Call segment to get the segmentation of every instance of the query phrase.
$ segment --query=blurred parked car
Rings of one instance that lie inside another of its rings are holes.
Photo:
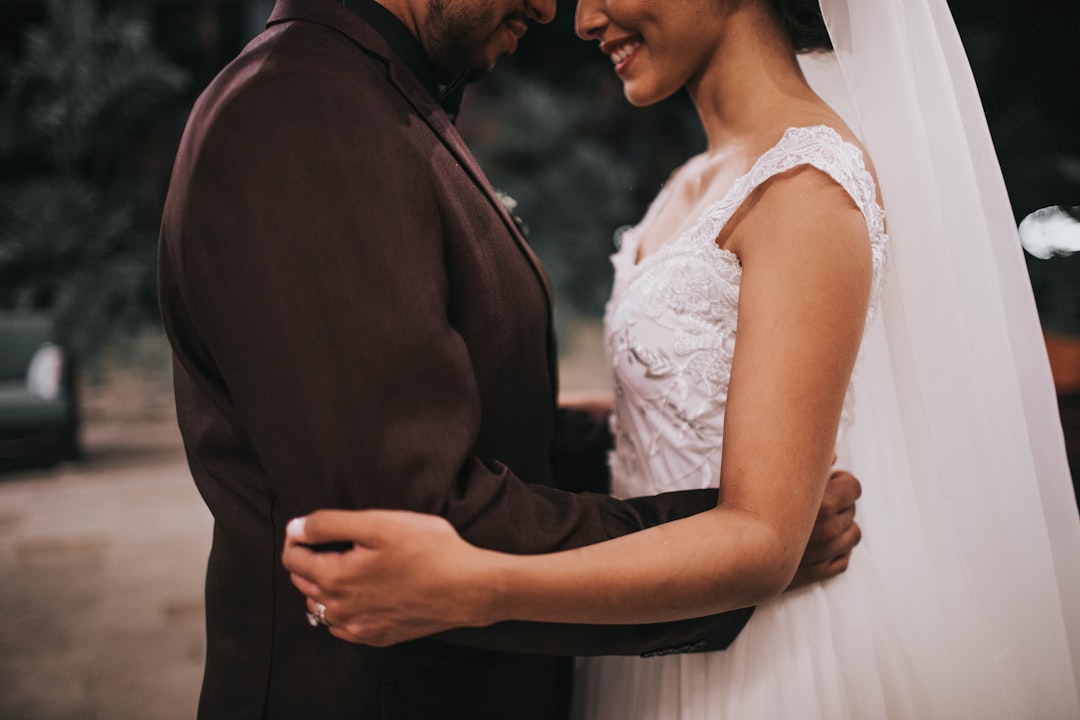
[[[79,410],[74,379],[74,362],[57,338],[53,321],[42,314],[0,313],[0,468],[23,464],[51,463],[78,458],[80,454],[79,433]]]

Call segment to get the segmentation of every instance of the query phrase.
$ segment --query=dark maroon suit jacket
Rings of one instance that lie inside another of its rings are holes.
[[[306,623],[304,603],[279,562],[287,520],[320,508],[405,508],[444,515],[474,544],[516,553],[537,553],[593,543],[712,507],[716,493],[691,492],[621,503],[604,495],[557,490],[582,478],[557,477],[551,460],[558,421],[550,292],[536,259],[501,207],[444,111],[361,17],[330,0],[279,0],[266,30],[210,84],[194,108],[179,150],[163,219],[159,286],[164,321],[174,348],[177,410],[191,471],[216,521],[206,587],[208,655],[200,708],[201,718],[564,718],[573,654],[633,654],[672,648],[723,648],[744,625],[749,610],[697,621],[638,627],[505,624],[379,650],[340,641]]]

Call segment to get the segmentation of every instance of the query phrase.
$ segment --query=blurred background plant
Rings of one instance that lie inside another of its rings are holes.
[[[637,222],[672,170],[693,154],[704,149],[704,138],[692,106],[683,93],[650,108],[632,108],[623,96],[621,83],[611,70],[611,61],[594,46],[574,37],[574,2],[562,1],[552,24],[534,27],[515,55],[502,60],[497,70],[469,88],[457,126],[494,184],[518,201],[516,212],[529,228],[529,240],[554,280],[559,336],[569,336],[567,325],[578,320],[595,321],[601,316],[610,290],[612,274],[609,258],[614,251],[619,228]]]
[[[127,5],[103,12],[93,0],[48,0],[45,22],[22,28],[19,58],[0,67],[0,244],[0,309],[41,310],[53,315],[63,339],[79,356],[92,356],[117,334],[131,333],[155,321],[157,314],[155,275],[157,225],[160,212],[148,150],[163,114],[177,111],[190,74],[158,52],[147,16]]]
[[[595,318],[601,315],[610,290],[611,272],[609,257],[613,251],[617,228],[636,222],[671,170],[703,144],[693,113],[684,97],[647,110],[631,120],[621,90],[608,69],[589,64],[563,76],[567,81],[556,83],[546,78],[551,66],[518,64],[502,70],[471,90],[458,125],[494,184],[517,201],[516,212],[527,224],[529,240],[555,281],[557,308],[577,316]]]
[[[172,157],[187,110],[201,87],[260,29],[273,3],[269,0],[5,0],[0,16],[0,231],[0,308],[51,309],[75,349],[90,355],[116,338],[155,320],[154,241]],[[599,318],[610,287],[614,230],[637,221],[672,169],[704,145],[692,108],[682,94],[651,109],[630,108],[605,56],[573,35],[574,0],[560,0],[555,22],[533,28],[515,56],[503,59],[494,74],[470,87],[459,127],[495,185],[515,198],[533,243],[555,281],[560,316]],[[1046,0],[1035,7],[1018,0],[950,0],[973,64],[1019,220],[1037,208],[1056,203],[1076,205],[1080,151],[1066,79],[1079,71],[1074,0]]]
[[[69,344],[89,362],[102,352],[136,357],[123,339],[151,327],[164,350],[150,354],[168,366],[168,351],[156,323],[154,270],[157,229],[173,156],[190,104],[210,79],[262,28],[274,0],[3,0],[0,4],[0,310],[41,308],[54,314]],[[704,146],[693,110],[683,94],[652,108],[630,108],[606,57],[573,35],[574,0],[558,0],[558,14],[550,25],[533,27],[514,56],[502,59],[497,70],[470,87],[458,126],[495,186],[511,195],[557,291],[556,316],[563,349],[573,351],[575,328],[587,325],[594,333],[612,282],[609,258],[617,228],[637,222],[674,167]],[[1080,143],[1070,82],[1080,71],[1080,18],[1073,0],[948,0],[972,62],[1017,219],[1048,205],[1075,206],[1080,195]],[[1028,260],[1044,322],[1080,348],[1080,319],[1067,308],[1079,306],[1078,255]]]

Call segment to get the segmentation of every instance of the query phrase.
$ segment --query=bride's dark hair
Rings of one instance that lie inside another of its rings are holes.
[[[783,28],[788,35],[796,53],[827,52],[833,49],[830,37],[822,16],[818,0],[770,0]]]

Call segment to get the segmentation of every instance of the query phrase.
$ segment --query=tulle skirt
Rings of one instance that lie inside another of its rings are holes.
[[[980,621],[980,603],[973,597],[966,613],[941,600],[936,587],[913,587],[910,579],[885,578],[883,558],[874,556],[871,538],[857,548],[848,572],[834,579],[784,595],[758,607],[748,624],[727,651],[654,657],[596,657],[577,660],[573,720],[1074,720],[1079,717],[1068,655],[1060,653],[1057,644],[1033,637],[1027,650],[998,643],[1002,629]],[[999,592],[1023,597],[1025,590],[1003,579]],[[971,631],[981,633],[987,643],[974,642]]]
[[[910,662],[901,631],[873,608],[887,606],[880,599],[885,590],[877,583],[864,557],[838,579],[788,594],[758,608],[736,641],[727,651],[643,658],[633,657],[582,658],[578,660],[574,714],[576,720],[770,720],[866,720],[876,718],[930,718],[947,716],[933,711],[929,689],[922,685],[918,669]]]

